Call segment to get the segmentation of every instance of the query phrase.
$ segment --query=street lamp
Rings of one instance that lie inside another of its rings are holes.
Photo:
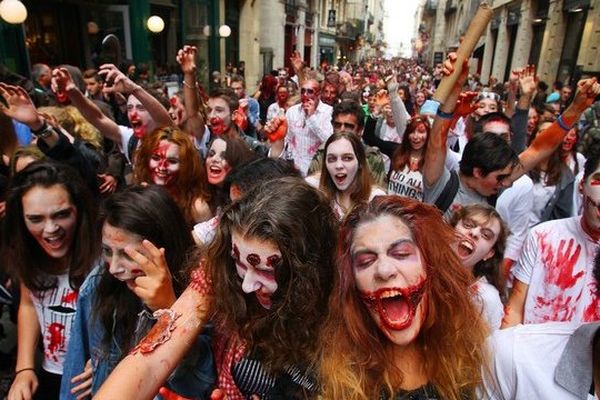
[[[27,16],[27,10],[25,6],[21,1],[17,0],[3,0],[0,4],[0,17],[8,23],[13,24],[21,24],[26,20]]]
[[[227,25],[221,25],[219,28],[218,33],[219,31],[219,36],[222,38],[226,38],[230,36],[231,34],[231,28]]]
[[[154,15],[154,16],[149,17],[147,21],[147,26],[150,31],[154,33],[158,33],[162,32],[165,26],[163,19],[159,16]]]

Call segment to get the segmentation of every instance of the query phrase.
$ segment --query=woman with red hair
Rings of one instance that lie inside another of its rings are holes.
[[[476,390],[482,379],[482,366],[485,360],[484,345],[487,330],[470,298],[469,289],[472,279],[450,246],[454,239],[454,231],[443,222],[439,211],[429,205],[396,196],[379,196],[369,203],[358,205],[342,223],[338,245],[338,270],[329,304],[329,315],[321,334],[322,354],[320,368],[322,394],[325,399],[441,398],[455,400],[475,398]]]
[[[177,203],[190,227],[199,222],[205,221],[211,218],[213,213],[211,206],[213,197],[208,185],[206,172],[200,157],[191,140],[190,136],[177,128],[166,127],[157,129],[142,139],[140,147],[136,151],[135,157],[134,178],[136,183],[150,183],[163,186]]]

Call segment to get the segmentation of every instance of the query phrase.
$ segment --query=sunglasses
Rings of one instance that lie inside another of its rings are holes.
[[[315,93],[315,89],[311,88],[301,88],[300,91],[301,95],[302,94],[314,95]]]

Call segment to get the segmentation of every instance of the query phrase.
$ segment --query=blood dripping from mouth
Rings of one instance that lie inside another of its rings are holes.
[[[226,129],[224,121],[222,118],[215,117],[211,117],[209,121],[210,121],[210,127],[212,132],[216,135],[221,135],[225,133]]]
[[[403,330],[411,324],[417,309],[425,290],[426,278],[422,278],[418,283],[407,287],[395,287],[381,288],[374,292],[361,292],[360,296],[367,307],[375,310],[379,315],[381,323],[389,329],[396,330]],[[383,302],[387,301],[405,301],[408,308],[408,316],[401,322],[391,322]],[[383,297],[391,292],[398,292],[401,294],[391,297]],[[401,299],[396,299],[399,295]]]

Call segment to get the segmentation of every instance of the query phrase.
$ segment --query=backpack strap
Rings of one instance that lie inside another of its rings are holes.
[[[434,204],[438,209],[444,213],[448,210],[457,194],[459,187],[459,179],[457,171],[450,171],[450,178],[442,190],[442,191],[436,200]]]

